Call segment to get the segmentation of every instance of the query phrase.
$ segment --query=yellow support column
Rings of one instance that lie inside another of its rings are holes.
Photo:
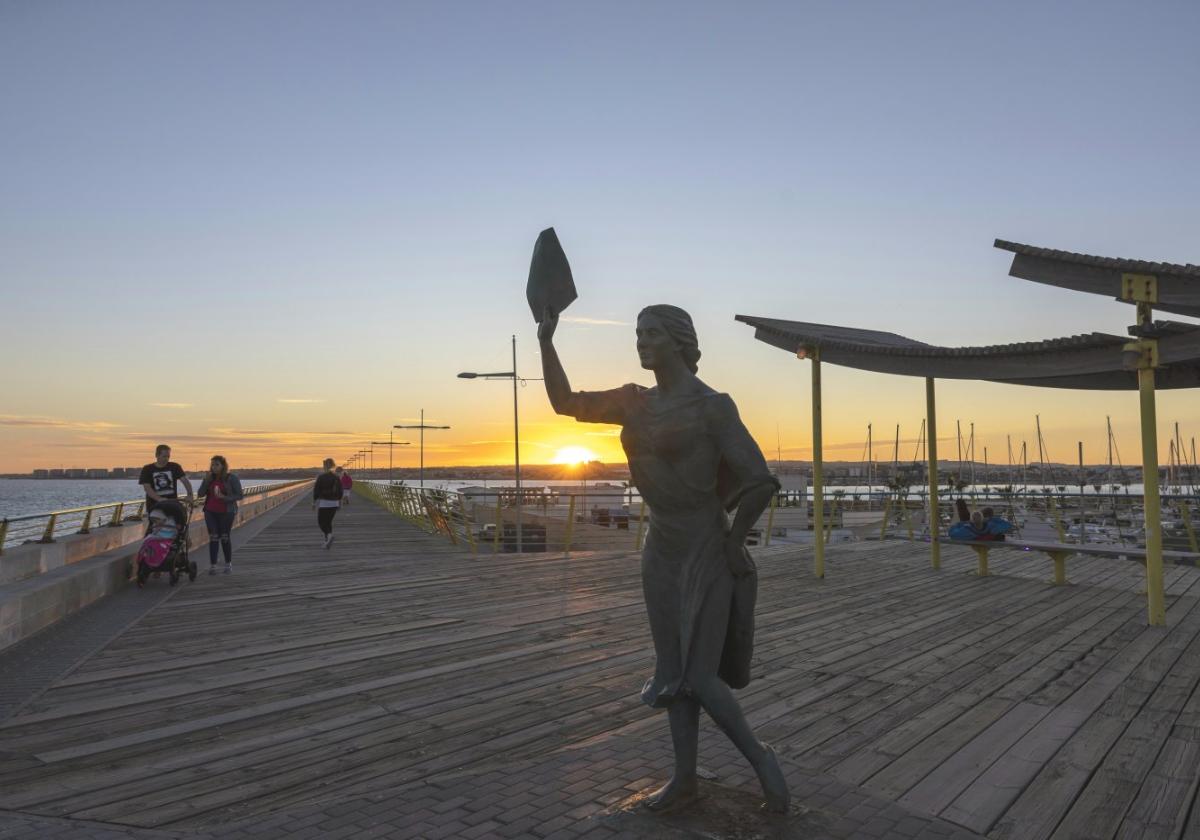
[[[499,549],[500,539],[503,521],[502,518],[502,497],[498,488],[497,490],[496,511],[496,521],[493,539],[493,554],[499,553]]]
[[[1124,346],[1124,350],[1134,356],[1138,374],[1144,497],[1144,523],[1146,539],[1146,584],[1148,607],[1148,623],[1153,626],[1165,625],[1165,600],[1163,574],[1161,503],[1158,484],[1159,480],[1154,376],[1158,361],[1157,340],[1142,337]],[[1138,328],[1149,328],[1153,322],[1152,307],[1157,301],[1157,276],[1127,273],[1122,275],[1121,299],[1136,303]]]
[[[825,536],[823,485],[823,455],[821,381],[820,358],[819,346],[808,351],[812,361],[812,426],[813,448],[814,573],[817,578],[824,578]]]
[[[1149,624],[1153,626],[1165,625],[1165,600],[1164,591],[1161,516],[1161,506],[1158,481],[1157,439],[1154,371],[1154,367],[1141,367],[1138,372],[1142,441],[1146,550],[1146,580]]]
[[[569,556],[572,543],[573,529],[575,517],[576,497],[573,493],[569,500],[565,536],[564,555]]]
[[[1193,553],[1200,552],[1195,531],[1192,524],[1189,508],[1186,500],[1180,500],[1180,510],[1183,523],[1188,537],[1190,549]]]
[[[646,502],[643,500],[640,505],[639,516],[639,522],[636,534],[635,543],[636,548],[639,552],[643,547],[644,529],[646,518]]]
[[[935,380],[931,377],[926,377],[927,416],[927,441],[929,493],[929,525],[931,544],[931,564],[933,569],[940,569],[940,518],[938,514],[938,470],[935,389]]]
[[[769,546],[771,541],[771,534],[773,527],[773,523],[777,501],[778,493],[772,495],[770,503],[767,523],[766,528],[766,532],[763,543],[764,546]]]
[[[55,513],[50,515],[48,522],[42,537],[39,541],[41,543],[50,543],[54,542],[53,535],[57,520],[57,513]]]

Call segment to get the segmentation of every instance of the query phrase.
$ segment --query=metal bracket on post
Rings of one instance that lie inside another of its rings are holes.
[[[1130,302],[1147,303],[1154,304],[1158,302],[1157,287],[1157,276],[1151,275],[1128,273],[1122,273],[1121,278],[1121,300]]]
[[[1159,367],[1158,341],[1154,339],[1141,339],[1136,341],[1126,343],[1122,348],[1126,370],[1151,370]]]

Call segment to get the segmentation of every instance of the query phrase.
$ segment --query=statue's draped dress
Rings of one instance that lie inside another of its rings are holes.
[[[755,574],[735,580],[727,565],[723,544],[729,529],[728,510],[734,509],[747,490],[769,484],[778,487],[760,450],[741,421],[732,398],[698,382],[694,392],[664,397],[655,389],[630,384],[610,391],[576,393],[575,416],[582,421],[622,425],[621,439],[633,481],[652,513],[641,565],[645,600],[656,654],[655,673],[642,690],[642,700],[653,707],[667,706],[675,697],[690,695],[692,684],[715,675],[736,689],[748,684],[753,640],[753,608],[757,583]]]

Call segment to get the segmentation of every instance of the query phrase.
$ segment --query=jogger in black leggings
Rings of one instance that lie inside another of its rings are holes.
[[[332,458],[326,458],[323,463],[325,471],[314,481],[313,494],[313,507],[318,513],[318,525],[324,536],[323,546],[328,549],[333,541],[333,519],[341,505],[343,490],[339,477],[333,472],[334,462]]]

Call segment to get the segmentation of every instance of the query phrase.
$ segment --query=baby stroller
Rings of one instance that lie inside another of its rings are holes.
[[[176,501],[169,500],[159,503],[149,515],[150,529],[142,544],[137,556],[137,586],[142,589],[150,575],[165,571],[169,573],[170,586],[175,586],[181,574],[186,574],[191,582],[197,577],[197,563],[188,560],[188,516],[182,505]]]

